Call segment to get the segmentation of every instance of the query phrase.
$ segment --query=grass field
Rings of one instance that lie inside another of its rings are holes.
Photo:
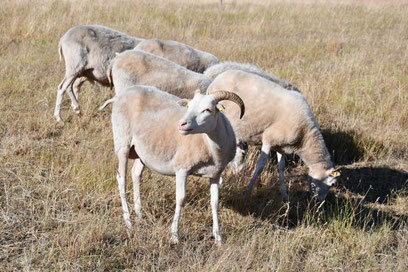
[[[78,1],[56,1],[0,0],[0,266],[2,271],[21,270],[65,270],[240,271],[244,270],[277,271],[408,271],[408,5],[407,1],[235,1],[193,1]],[[85,84],[80,96],[83,116],[73,114],[67,95],[62,108],[63,124],[56,124],[53,115],[57,86],[64,76],[64,65],[58,61],[57,45],[60,37],[71,27],[80,24],[102,24],[142,38],[155,37],[177,40],[214,54],[220,59],[253,63],[296,84],[306,96],[321,127],[326,142],[336,164],[347,166],[336,188],[332,189],[325,203],[318,208],[309,203],[306,180],[307,167],[297,160],[291,161],[286,173],[291,201],[288,211],[279,194],[276,162],[272,160],[249,201],[243,198],[242,192],[251,175],[258,152],[256,148],[251,148],[248,167],[238,176],[233,176],[228,168],[224,174],[224,182],[220,192],[220,221],[224,242],[222,247],[215,247],[211,233],[212,219],[209,204],[208,180],[190,177],[187,187],[187,196],[180,227],[181,243],[175,246],[169,244],[169,232],[175,204],[174,179],[145,171],[141,188],[144,219],[137,222],[129,233],[125,228],[115,177],[117,162],[114,154],[109,109],[99,114],[96,109],[113,93],[106,88]]]

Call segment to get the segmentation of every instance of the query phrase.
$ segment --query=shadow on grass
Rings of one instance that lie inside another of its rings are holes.
[[[327,147],[336,165],[343,165],[352,163],[361,160],[365,155],[364,149],[361,143],[361,138],[353,131],[332,131],[327,129],[322,131],[323,137],[325,141]],[[371,145],[376,144],[373,140],[368,140]]]
[[[339,189],[345,189],[354,194],[365,196],[365,201],[382,203],[391,198],[393,193],[408,188],[408,173],[401,171],[392,169],[385,167],[363,167],[359,168],[342,170],[341,177],[337,185]]]
[[[408,224],[408,214],[398,214],[387,208],[373,208],[382,206],[378,204],[392,205],[395,195],[407,196],[408,182],[408,173],[387,168],[364,167],[360,168],[344,170],[341,178],[336,189],[331,191],[322,205],[311,200],[306,184],[307,175],[298,175],[290,180],[293,185],[289,190],[290,198],[290,208],[282,201],[279,191],[278,186],[258,188],[249,198],[244,198],[242,188],[235,187],[230,190],[224,205],[244,215],[250,215],[263,220],[268,220],[272,223],[291,228],[304,224],[316,224],[323,225],[335,221],[341,224],[367,229],[387,223],[394,228]]]
[[[287,179],[292,185],[290,192],[290,207],[283,203],[277,184],[273,187],[266,186],[254,191],[251,197],[245,199],[241,188],[232,188],[224,205],[244,215],[249,215],[288,227],[295,227],[300,224],[318,222],[323,224],[335,220],[363,228],[381,225],[386,222],[394,226],[402,223],[408,224],[408,214],[400,215],[393,213],[391,209],[377,209],[380,205],[375,204],[384,204],[389,207],[395,199],[396,194],[407,197],[408,185],[408,173],[385,167],[365,167],[350,169],[344,169],[338,182],[336,190],[329,193],[324,204],[318,209],[319,205],[311,201],[306,182],[307,176],[297,171],[298,158],[289,156],[289,173],[298,172],[298,174],[290,174],[291,178]],[[323,130],[322,133],[326,144],[334,162],[338,165],[347,165],[360,160],[369,158],[384,149],[384,145],[370,138],[364,137],[353,131],[339,131]],[[276,160],[272,154],[271,159],[266,171],[276,171]],[[278,180],[276,175],[272,178]]]

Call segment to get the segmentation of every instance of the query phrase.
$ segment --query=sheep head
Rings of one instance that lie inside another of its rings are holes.
[[[217,102],[224,100],[229,100],[235,102],[241,109],[241,118],[245,111],[245,107],[241,98],[234,93],[225,91],[217,91],[210,95],[204,95],[200,93],[196,93],[193,99],[190,101],[183,99],[177,102],[180,106],[184,106],[188,108],[186,113],[179,122],[178,129],[182,135],[202,133],[210,132],[215,129],[219,116],[221,107]]]
[[[323,201],[326,197],[330,188],[337,183],[337,180],[340,175],[340,173],[341,167],[335,168],[337,169],[332,168],[326,171],[324,177],[320,179],[309,176],[309,189],[313,197],[316,197],[318,201]]]

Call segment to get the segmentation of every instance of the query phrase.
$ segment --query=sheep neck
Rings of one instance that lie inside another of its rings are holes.
[[[208,144],[209,149],[212,155],[213,155],[214,161],[216,165],[221,165],[223,162],[223,158],[226,156],[222,156],[223,151],[224,152],[228,152],[229,149],[228,144],[229,144],[227,140],[231,138],[229,134],[230,134],[224,123],[222,122],[221,117],[217,118],[217,123],[215,129],[206,133],[205,134],[205,138]]]
[[[325,144],[322,136],[318,128],[314,128],[305,139],[304,143],[302,148],[298,154],[308,167],[310,176],[320,179],[325,177],[327,171],[333,168],[333,164],[331,160],[330,155]]]

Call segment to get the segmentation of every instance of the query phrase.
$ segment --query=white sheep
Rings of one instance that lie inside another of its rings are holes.
[[[226,108],[225,112],[232,124],[238,140],[251,143],[262,143],[261,153],[257,163],[255,171],[247,188],[247,193],[250,193],[257,178],[262,171],[269,156],[270,150],[276,150],[277,154],[281,194],[285,200],[288,199],[286,185],[284,180],[285,154],[296,153],[305,163],[309,169],[309,184],[312,194],[317,196],[319,201],[324,199],[330,187],[334,184],[339,173],[333,168],[333,164],[314,116],[305,98],[301,93],[294,91],[289,91],[276,84],[257,75],[236,70],[230,70],[218,75],[206,91],[210,94],[219,89],[232,91],[241,97],[245,104],[247,110],[244,118],[240,121],[236,117],[236,111],[227,101],[223,103]],[[243,157],[240,149],[231,165],[238,171],[242,168]]]
[[[131,172],[133,182],[135,211],[138,216],[142,217],[139,185],[144,165],[161,174],[176,176],[176,206],[174,219],[171,228],[171,241],[178,243],[178,225],[185,194],[185,186],[188,174],[210,178],[211,205],[213,218],[213,234],[217,243],[221,243],[221,237],[219,229],[217,213],[218,205],[218,186],[221,173],[225,167],[234,157],[236,148],[234,132],[227,118],[218,112],[217,103],[222,100],[230,100],[240,106],[240,117],[244,114],[245,108],[241,99],[234,93],[219,91],[207,96],[197,93],[190,102],[152,87],[138,85],[130,88],[115,98],[112,111],[112,126],[115,152],[119,160],[117,178],[125,223],[130,229],[131,225],[125,190],[127,162],[128,158],[135,159]],[[183,105],[188,106],[187,110]]]
[[[257,66],[252,64],[247,63],[243,63],[231,62],[230,61],[219,63],[214,65],[205,70],[204,74],[212,80],[213,80],[220,74],[228,70],[239,70],[250,73],[256,74],[269,80],[276,83],[286,89],[291,90],[299,91],[298,87],[293,84],[287,80],[280,79],[280,78],[272,74],[266,72]]]
[[[297,86],[296,86],[287,80],[280,79],[280,78],[273,74],[268,73],[257,66],[252,64],[246,63],[241,63],[235,62],[227,61],[211,66],[203,73],[212,80],[213,80],[219,75],[226,71],[231,70],[238,70],[250,73],[252,73],[267,79],[279,85],[288,90],[292,90],[300,92]],[[231,170],[236,173],[240,171],[244,164],[245,158],[247,151],[247,143],[240,141],[237,146],[242,148],[237,148],[237,158],[239,155],[240,159],[236,159],[233,163],[236,167]],[[237,165],[238,161],[241,164]]]
[[[65,77],[59,85],[58,89],[54,114],[57,121],[61,121],[60,112],[60,108],[64,93],[68,91],[71,101],[71,105],[74,111],[79,114],[80,110],[78,102],[78,93],[81,86],[85,81],[96,82],[104,86],[109,86],[107,75],[107,69],[111,60],[115,57],[115,53],[134,48],[142,40],[103,26],[95,25],[81,25],[70,28],[61,38],[59,42],[59,51],[60,61],[64,56],[65,62]]]
[[[187,45],[180,42],[170,40],[158,39],[146,39],[138,44],[134,49],[142,50],[150,53],[156,55],[160,56],[180,65],[188,69],[199,73],[203,73],[207,68],[219,62],[217,58],[213,55],[207,52],[199,50]]]
[[[128,50],[119,54],[112,60],[111,67],[107,72],[113,86],[115,86],[115,93],[118,95],[125,91],[128,87],[135,85],[144,85],[153,86],[177,96],[185,98],[192,98],[197,88],[204,94],[211,81],[211,80],[203,74],[197,73],[159,56],[157,56],[141,50]],[[99,109],[101,110],[113,100],[109,99]]]

